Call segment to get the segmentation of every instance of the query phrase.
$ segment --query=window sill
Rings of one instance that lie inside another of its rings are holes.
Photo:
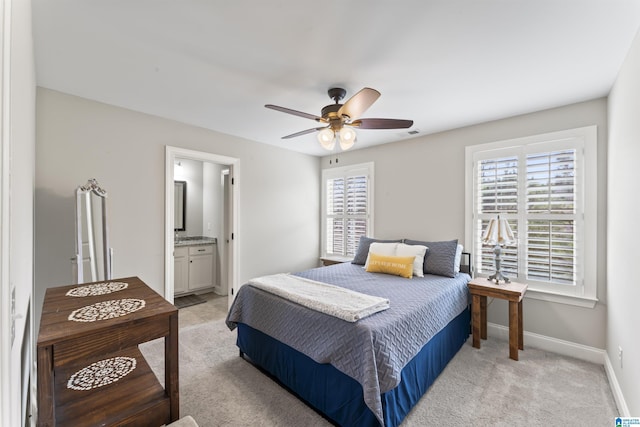
[[[586,308],[594,308],[599,299],[595,298],[581,296],[569,295],[540,290],[530,287],[527,290],[525,298],[528,298],[557,303],[565,304],[575,306]]]

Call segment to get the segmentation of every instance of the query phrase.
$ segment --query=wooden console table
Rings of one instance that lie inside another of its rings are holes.
[[[46,289],[37,344],[38,426],[160,426],[179,419],[178,354],[178,310],[138,278],[132,277],[107,281]],[[165,374],[164,389],[138,349],[138,344],[161,337],[165,338]]]
[[[472,323],[473,347],[480,348],[480,339],[487,339],[487,319],[486,315],[487,303],[487,297],[509,300],[509,354],[511,359],[518,361],[518,349],[523,350],[523,315],[522,300],[527,289],[527,284],[518,283],[514,282],[497,284],[484,278],[474,278],[468,284],[469,289],[472,297]]]

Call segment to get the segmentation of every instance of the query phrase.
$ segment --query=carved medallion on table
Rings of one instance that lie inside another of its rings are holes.
[[[105,282],[103,283],[99,283],[81,286],[71,289],[66,293],[66,296],[79,297],[95,296],[104,295],[119,291],[128,288],[128,283],[122,282]]]
[[[121,379],[131,372],[136,368],[137,362],[135,358],[129,357],[115,357],[96,362],[78,371],[71,376],[67,384],[69,389],[86,391],[111,384]]]
[[[73,311],[69,316],[67,320],[79,322],[94,322],[100,320],[107,320],[123,316],[139,310],[145,307],[146,303],[143,299],[119,299],[99,302],[91,305],[85,306]]]

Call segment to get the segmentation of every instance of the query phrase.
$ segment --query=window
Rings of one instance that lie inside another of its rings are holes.
[[[372,225],[373,163],[357,165],[323,170],[322,175],[322,252],[324,256],[341,256],[351,258],[356,254],[360,236],[372,235]]]
[[[467,147],[466,155],[467,169],[467,240],[473,248],[475,270],[478,275],[490,275],[495,270],[493,248],[482,244],[481,237],[490,219],[498,215],[508,221],[517,238],[517,244],[503,248],[502,272],[510,278],[527,283],[531,292],[543,299],[570,302],[565,297],[572,297],[576,305],[592,306],[596,300],[596,167],[596,126],[582,128],[531,137]]]

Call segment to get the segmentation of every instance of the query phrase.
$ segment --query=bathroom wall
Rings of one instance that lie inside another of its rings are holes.
[[[229,166],[187,159],[178,159],[179,164],[174,166],[174,180],[187,181],[186,202],[186,230],[177,232],[177,236],[205,236],[217,239],[215,263],[215,292],[220,295],[228,295],[228,285],[222,273],[223,266],[226,262],[226,241],[224,229],[224,189],[221,172]]]
[[[228,166],[187,159],[178,159],[179,163],[174,169],[174,181],[187,181],[186,208],[186,230],[177,233],[181,236],[203,236],[220,238],[223,234],[223,211],[224,207],[223,186],[221,176],[223,168],[228,170]]]
[[[216,251],[217,255],[214,261],[216,265],[215,292],[220,295],[227,295],[229,286],[223,273],[227,258],[227,246],[224,225],[224,212],[225,208],[224,185],[222,178],[222,170],[228,170],[228,166],[216,164],[208,162],[203,162],[203,218],[202,227],[204,236],[217,238]]]
[[[202,210],[203,214],[202,219],[202,235],[209,237],[223,238],[224,233],[223,223],[224,203],[224,191],[222,179],[222,169],[228,169],[228,166],[216,164],[205,161],[202,165],[203,190],[202,197]]]

